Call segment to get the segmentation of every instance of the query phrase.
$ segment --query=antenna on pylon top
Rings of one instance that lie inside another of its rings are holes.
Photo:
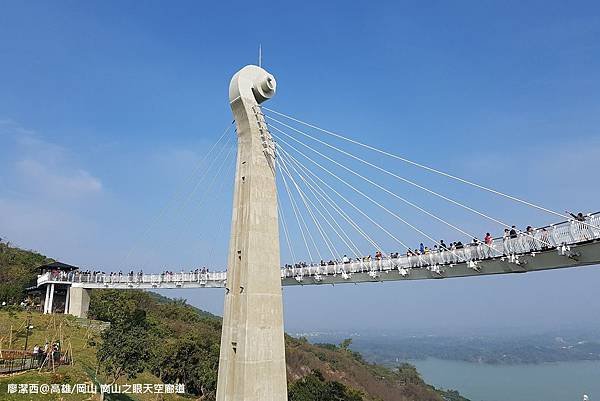
[[[262,67],[262,47],[260,43],[259,45],[259,49],[258,66],[261,67]]]

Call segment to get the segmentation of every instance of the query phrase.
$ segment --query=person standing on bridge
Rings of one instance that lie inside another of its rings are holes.
[[[418,251],[416,248],[413,252],[413,250],[409,249],[407,253],[408,259],[409,259],[410,267],[417,267],[417,263],[418,259],[417,257]]]
[[[504,255],[506,256],[510,255],[510,248],[509,244],[510,234],[508,229],[506,228],[505,227],[503,234],[503,247]]]
[[[578,241],[585,240],[589,240],[594,237],[589,235],[588,227],[585,223],[586,219],[582,212],[577,213],[576,216],[573,212],[565,211],[575,219],[573,221],[577,223],[571,225],[572,237]]]
[[[493,238],[489,232],[487,232],[484,238],[485,247],[485,251],[484,253],[486,258],[492,258],[493,256]]]
[[[539,235],[541,244],[541,250],[547,250],[551,244],[550,239],[550,237],[546,228],[542,228]]]
[[[444,240],[440,240],[439,245],[439,251],[440,253],[439,257],[442,264],[443,264],[447,263],[446,256],[446,251],[448,251],[447,245],[445,244]]]
[[[420,251],[417,249],[415,249],[415,253],[417,262],[417,267],[421,268],[423,266],[423,262],[422,251]],[[422,243],[421,245],[423,245]],[[424,249],[423,250],[424,252]]]
[[[585,220],[585,218],[582,212],[577,213],[577,215],[576,215],[573,213],[568,211],[564,211],[573,217],[576,221],[584,222]]]
[[[478,239],[474,237],[472,241],[469,245],[468,260],[475,260],[479,258],[480,256],[478,250],[480,244]]]
[[[457,255],[457,263],[463,262],[466,261],[465,256],[465,248],[464,244],[460,241],[456,241],[458,242],[455,242],[455,252]]]
[[[526,240],[528,244],[531,251],[537,251],[538,249],[537,242],[535,238],[535,230],[531,227],[533,226],[527,226],[526,229]]]
[[[518,252],[517,247],[517,240],[518,236],[517,232],[516,227],[517,226],[513,225],[510,230],[509,233],[509,247],[510,253],[514,254]]]

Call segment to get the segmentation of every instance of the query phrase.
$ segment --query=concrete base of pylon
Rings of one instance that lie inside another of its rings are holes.
[[[78,317],[83,318],[87,317],[87,315],[89,308],[91,292],[92,290],[80,287],[72,286],[70,289],[70,293],[68,309],[68,314]]]

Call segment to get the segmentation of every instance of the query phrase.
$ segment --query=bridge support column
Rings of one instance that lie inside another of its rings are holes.
[[[287,401],[287,392],[283,318],[282,292],[280,270],[278,220],[274,148],[272,139],[258,105],[275,94],[275,79],[259,66],[246,66],[232,77],[229,92],[230,104],[236,121],[238,140],[238,148],[227,277],[227,290],[225,302],[216,399],[220,401]]]
[[[44,313],[51,314],[53,313],[53,304],[55,288],[55,284],[53,283],[48,285],[48,288],[47,293],[49,293],[47,304],[46,312]]]
[[[89,309],[91,290],[80,287],[71,286],[69,292],[69,302],[68,313],[75,316],[83,318],[87,317],[87,313]]]
[[[66,293],[64,310],[64,314],[68,314],[69,310],[70,298],[70,293],[71,285],[67,286]]]
[[[51,284],[47,284],[46,287],[45,301],[44,302],[43,313],[45,314],[49,313],[48,310],[50,309],[48,309],[50,297],[50,290]]]

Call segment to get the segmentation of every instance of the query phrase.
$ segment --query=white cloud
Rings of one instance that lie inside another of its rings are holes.
[[[22,141],[26,141],[29,139],[34,140],[35,136],[35,132],[22,126],[13,120],[9,119],[0,119],[0,136],[6,136],[13,139],[18,143]]]
[[[67,260],[84,259],[83,253],[94,232],[94,212],[98,209],[90,206],[103,191],[103,185],[100,179],[96,177],[82,166],[74,152],[63,146],[47,140],[34,131],[26,128],[11,120],[0,120],[0,135],[3,145],[0,161],[0,235],[6,237],[21,246],[28,248],[33,247],[53,257]]]
[[[20,199],[0,198],[0,218],[2,225],[0,235],[14,242],[18,245],[26,248],[35,247],[40,251],[46,251],[50,249],[62,249],[68,245],[72,245],[79,235],[78,233],[84,224],[78,218],[70,213],[46,206],[34,199]]]
[[[42,192],[57,197],[76,197],[100,192],[102,189],[102,183],[88,172],[82,169],[75,170],[68,173],[55,171],[52,167],[46,165],[39,161],[31,159],[23,159],[16,163],[17,171],[22,174],[23,184],[30,192]]]
[[[50,196],[54,199],[66,199],[100,193],[103,188],[101,181],[86,170],[76,166],[73,155],[64,147],[41,138],[36,132],[24,127],[11,119],[2,119],[0,123],[0,135],[6,136],[8,145],[14,147],[14,154],[19,156],[12,161],[12,166],[2,166],[5,171],[9,168],[14,169],[17,181],[12,184],[22,195],[29,196],[34,193],[38,196]]]

